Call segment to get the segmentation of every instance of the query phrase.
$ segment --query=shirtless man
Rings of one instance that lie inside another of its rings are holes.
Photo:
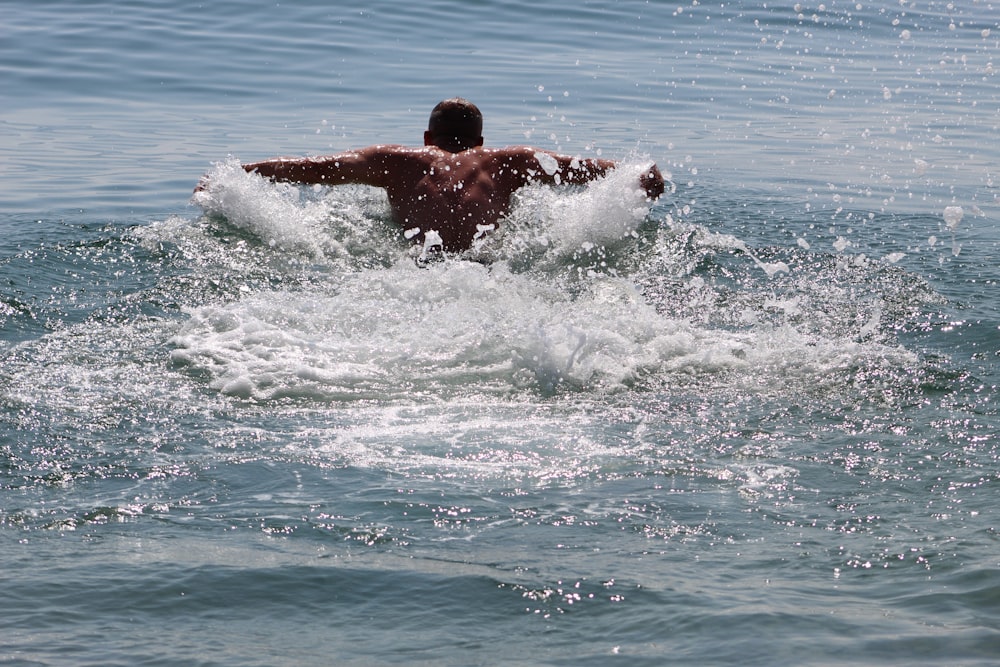
[[[508,213],[513,193],[532,182],[551,184],[581,184],[597,179],[616,167],[615,161],[600,159],[580,159],[526,146],[483,148],[482,114],[474,104],[460,97],[440,102],[432,111],[422,147],[379,145],[333,155],[301,158],[278,158],[242,165],[245,170],[274,180],[310,184],[334,185],[349,183],[365,184],[386,189],[394,220],[405,230],[406,238],[429,245],[440,243],[445,251],[460,251],[470,248],[476,239],[495,228],[499,220]],[[639,180],[649,199],[657,199],[664,192],[664,180],[654,164]]]

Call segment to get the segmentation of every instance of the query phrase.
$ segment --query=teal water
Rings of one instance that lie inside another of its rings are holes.
[[[7,3],[0,31],[0,72],[7,92],[0,120],[0,411],[0,663],[15,665],[245,665],[520,664],[992,665],[1000,654],[1000,572],[997,513],[998,457],[997,138],[1000,13],[993,3],[463,3],[351,3]],[[485,112],[488,145],[521,144],[622,160],[620,171],[584,190],[528,190],[482,256],[417,269],[377,189],[280,187],[245,175],[235,161],[335,151],[376,142],[417,143],[433,103],[456,94],[472,98]],[[673,192],[650,208],[630,193],[634,175],[650,159],[669,175]],[[192,201],[192,187],[206,171],[220,187]]]

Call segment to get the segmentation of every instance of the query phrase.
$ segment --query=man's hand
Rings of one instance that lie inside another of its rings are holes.
[[[640,183],[650,200],[655,200],[661,196],[665,190],[665,185],[664,180],[657,166],[654,163],[650,168],[644,171],[640,177]]]

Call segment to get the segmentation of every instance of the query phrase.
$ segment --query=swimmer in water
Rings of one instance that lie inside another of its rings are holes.
[[[334,185],[353,183],[383,188],[387,194],[394,220],[414,243],[439,245],[448,252],[467,250],[484,233],[493,230],[510,209],[512,197],[517,190],[531,183],[556,184],[583,184],[603,176],[618,165],[615,161],[603,159],[581,159],[527,146],[484,148],[482,114],[474,104],[460,97],[441,101],[432,111],[422,147],[380,145],[324,156],[293,158],[280,157],[242,165],[245,170],[278,181],[308,184]],[[656,200],[664,191],[664,180],[655,163],[640,176],[640,184],[650,200]],[[204,178],[197,189],[207,187]]]

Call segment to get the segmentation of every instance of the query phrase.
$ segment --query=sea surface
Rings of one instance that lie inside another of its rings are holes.
[[[0,1],[0,654],[0,665],[136,666],[471,665],[994,665],[1000,663],[1000,201],[1000,4],[984,0],[774,2],[683,0],[234,2]],[[485,113],[487,145],[523,144],[621,163],[609,177],[582,188],[527,188],[500,229],[475,251],[420,268],[377,189],[280,186],[243,172],[240,163],[276,156],[330,153],[379,142],[420,143],[432,105],[456,94],[473,99]],[[669,177],[669,192],[652,205],[636,193],[636,175],[652,161]],[[206,172],[211,187],[192,196]]]

